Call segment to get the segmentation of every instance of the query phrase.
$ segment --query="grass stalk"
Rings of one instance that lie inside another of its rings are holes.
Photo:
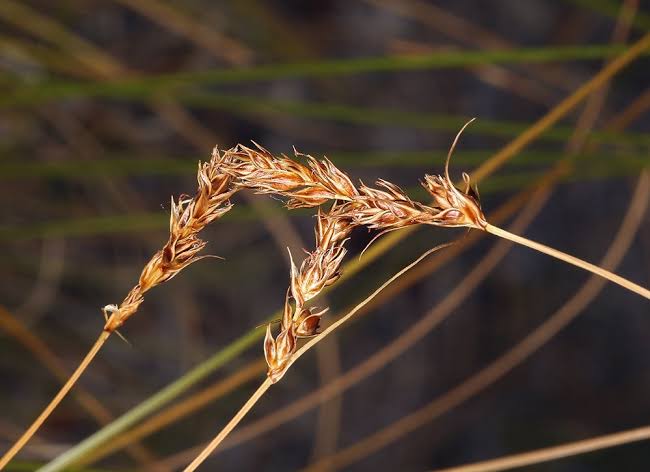
[[[273,384],[269,377],[266,377],[262,383],[243,406],[219,433],[184,470],[184,472],[189,472],[194,471],[197,467],[203,463],[212,452],[228,435],[239,423]]]
[[[0,328],[4,329],[34,355],[52,374],[61,384],[65,384],[69,377],[69,373],[63,362],[35,333],[30,330],[6,309],[0,305]],[[81,407],[89,413],[96,421],[98,425],[105,426],[114,419],[109,410],[90,392],[79,385],[73,395]],[[127,452],[137,461],[141,464],[146,464],[153,459],[148,450],[138,443],[128,444]]]
[[[37,418],[9,450],[0,459],[0,469],[1,471],[32,437],[63,399],[86,369],[109,337],[111,333],[107,330],[102,332],[92,347],[74,372],[52,400]]]
[[[531,141],[555,123],[592,93],[600,89],[617,73],[650,48],[650,33],[648,33],[630,46],[625,52],[611,61],[594,76],[578,88],[575,92],[568,96],[528,129],[519,135],[490,159],[486,164],[473,173],[475,179],[480,180],[492,174],[504,162],[513,155],[518,153]]]
[[[605,280],[593,274],[586,283],[565,303],[538,327],[505,353],[470,377],[415,411],[401,418],[355,443],[342,449],[333,455],[309,466],[304,471],[332,470],[347,466],[384,447],[463,403],[506,375],[536,352],[584,310],[595,298],[605,285]],[[643,221],[643,216],[647,210],[650,187],[650,174],[644,173],[640,179],[625,215],[613,240],[602,259],[601,265],[614,271],[629,248]],[[440,303],[433,311],[443,307]]]
[[[493,472],[512,469],[516,467],[523,467],[596,451],[650,439],[650,425],[616,433],[541,449],[524,453],[506,456],[496,459],[455,467],[440,469],[435,472]]]
[[[265,81],[288,78],[321,78],[350,76],[364,73],[468,67],[493,64],[536,63],[556,62],[572,60],[594,60],[616,56],[624,51],[626,47],[619,45],[589,45],[545,48],[525,48],[514,50],[470,51],[447,51],[418,56],[396,56],[281,64],[267,65],[245,68],[233,68],[199,72],[187,72],[144,77],[133,77],[102,82],[84,83],[76,81],[49,81],[43,84],[18,86],[0,101],[0,107],[23,105],[41,105],[45,102],[70,98],[93,97],[120,98],[135,100],[150,100],[159,93],[173,91],[178,95],[178,89],[189,86]],[[92,64],[93,69],[105,73],[106,68]],[[0,14],[6,19],[10,18],[9,13],[0,8]],[[647,54],[644,49],[640,54]]]
[[[411,269],[432,253],[449,245],[444,244],[435,247],[427,251],[388,279],[378,288],[345,315],[334,322],[321,333],[317,336],[313,337],[308,341],[292,355],[283,371],[285,372],[304,354],[310,349],[323,340],[330,334],[352,317],[375,297],[385,288]],[[268,376],[265,380],[244,405],[233,417],[229,422],[219,433],[199,454],[183,472],[189,472],[195,470],[219,445],[238,424],[259,400],[274,382]]]
[[[487,232],[497,236],[503,238],[545,254],[562,261],[580,268],[604,278],[645,298],[650,300],[650,290],[640,286],[630,281],[596,265],[587,262],[558,250],[517,235],[495,226],[489,224],[484,228]]]
[[[215,401],[262,374],[266,368],[266,362],[262,359],[250,363],[246,366],[242,367],[227,377],[218,381],[214,384],[180,401],[172,406],[145,420],[133,428],[115,438],[103,447],[96,450],[89,456],[75,463],[75,467],[82,467],[97,462],[108,455],[132,444],[136,441],[151,434]]]

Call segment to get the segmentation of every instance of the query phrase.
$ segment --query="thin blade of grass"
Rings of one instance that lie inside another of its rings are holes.
[[[221,379],[214,384],[173,405],[169,408],[149,418],[107,444],[82,461],[78,463],[76,467],[81,467],[98,461],[115,451],[119,450],[139,438],[147,436],[178,420],[220,398],[238,387],[263,374],[266,368],[265,360],[261,359],[251,362],[224,379]]]
[[[131,99],[148,99],[163,92],[169,92],[180,87],[262,81],[290,78],[316,78],[339,77],[368,73],[467,67],[488,64],[515,64],[572,61],[577,60],[595,60],[617,56],[626,50],[623,45],[579,45],[547,48],[530,48],[490,51],[446,51],[420,56],[402,56],[336,60],[261,66],[246,68],[226,69],[198,72],[184,72],[101,82],[49,81],[34,85],[21,86],[0,98],[0,107],[38,105],[48,101],[86,97],[124,98]]]
[[[455,132],[467,121],[467,117],[405,111],[394,109],[359,107],[342,104],[284,100],[276,100],[233,94],[227,94],[190,92],[178,94],[178,98],[188,105],[198,108],[219,108],[241,116],[247,116],[252,113],[264,116],[274,116],[278,114],[285,114],[307,118],[339,122],[343,123],[375,126],[388,125],[411,128]],[[532,126],[526,123],[483,118],[474,123],[471,132],[486,136],[508,138],[517,137]],[[650,145],[650,138],[643,133],[596,131],[591,137],[594,141],[646,146]],[[564,142],[571,136],[572,128],[567,126],[554,126],[545,130],[542,139],[557,142]]]

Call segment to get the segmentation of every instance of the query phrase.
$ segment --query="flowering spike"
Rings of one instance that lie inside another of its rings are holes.
[[[264,353],[267,364],[271,369],[275,365],[276,359],[276,344],[271,332],[271,324],[268,324],[267,327],[264,342]]]

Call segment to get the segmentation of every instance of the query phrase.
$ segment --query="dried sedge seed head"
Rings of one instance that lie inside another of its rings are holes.
[[[264,350],[265,358],[269,368],[267,374],[273,383],[280,380],[284,374],[289,361],[296,347],[296,336],[292,325],[287,328],[282,330],[274,340],[271,331],[270,323],[267,327],[264,343]]]
[[[234,179],[237,187],[250,188],[259,193],[282,195],[289,198],[287,205],[290,208],[315,207],[330,200],[350,200],[357,195],[356,189],[347,175],[334,166],[327,158],[319,161],[312,157],[295,151],[296,156],[303,156],[307,158],[308,166],[301,164],[284,155],[276,157],[255,142],[255,149],[240,145],[219,155],[218,149],[214,153],[217,157],[221,171]]]
[[[340,277],[339,268],[341,263],[347,252],[344,245],[352,228],[351,222],[347,219],[338,214],[340,207],[334,207],[329,214],[323,214],[319,209],[315,232],[316,248],[302,263],[298,271],[290,252],[291,266],[291,293],[298,307],[302,307],[305,302],[313,298],[326,287],[334,283]]]
[[[163,248],[155,253],[142,270],[138,283],[129,293],[120,306],[110,310],[111,305],[104,308],[104,314],[108,317],[104,330],[111,332],[117,329],[131,316],[135,313],[142,302],[144,293],[155,286],[171,279],[183,269],[201,258],[198,254],[206,245],[197,235],[205,226],[231,209],[229,199],[236,190],[231,184],[231,177],[221,172],[219,168],[222,157],[216,148],[209,162],[198,164],[197,178],[198,188],[194,197],[183,195],[179,196],[178,201],[171,200],[169,239]]]
[[[298,269],[289,250],[291,267],[290,286],[285,297],[285,303],[279,335],[274,339],[268,326],[264,345],[265,357],[269,368],[268,373],[270,379],[275,382],[281,378],[296,347],[297,338],[317,335],[321,317],[326,310],[315,312],[303,305],[317,295],[327,286],[335,282],[340,276],[339,269],[346,252],[343,246],[352,227],[350,220],[343,217],[339,214],[341,207],[335,205],[330,212],[324,215],[319,209],[315,231],[316,249],[307,256]],[[291,305],[295,303],[295,310]]]
[[[475,192],[471,189],[469,177],[466,173],[463,173],[463,178],[467,186],[464,192],[456,188],[448,177],[439,176],[425,175],[425,179],[422,183],[423,187],[432,195],[435,201],[435,207],[440,210],[436,215],[436,220],[435,224],[443,226],[458,227],[471,227],[482,229],[487,225],[487,222],[481,208]]]
[[[451,146],[446,159],[444,176],[425,175],[425,179],[422,185],[434,198],[436,210],[440,210],[436,216],[436,225],[456,227],[462,226],[483,229],[488,225],[480,206],[477,193],[471,188],[469,175],[465,173],[461,174],[466,185],[465,191],[456,188],[449,176],[449,165],[451,157],[461,135],[465,128],[474,121],[474,117],[465,124],[457,134]]]
[[[326,309],[316,313],[312,313],[312,308],[304,308],[294,323],[296,335],[298,337],[310,337],[315,336],[318,332],[322,315],[328,310]]]
[[[431,222],[433,209],[411,200],[399,187],[384,180],[378,180],[377,185],[382,189],[372,188],[362,184],[359,189],[360,195],[356,200],[344,205],[340,211],[344,216],[350,218],[354,226],[365,226],[370,229],[391,230],[415,224]]]

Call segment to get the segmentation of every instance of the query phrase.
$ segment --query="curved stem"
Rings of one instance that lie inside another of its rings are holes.
[[[596,275],[600,276],[650,300],[650,290],[636,284],[607,270],[560,251],[547,246],[517,235],[495,226],[488,224],[484,229],[489,233],[535,250],[583,269]]]
[[[321,341],[358,312],[385,288],[411,269],[432,253],[453,244],[451,243],[445,243],[434,247],[423,254],[392,276],[348,313],[333,323],[321,333],[317,336],[313,337],[299,349],[295,352],[287,364],[283,373],[275,382],[279,381],[289,368],[306,352]],[[182,472],[193,472],[216,448],[239,423],[248,412],[263,395],[273,383],[268,376],[256,391],[235,415],[230,421],[219,433]]]
[[[57,394],[33,423],[4,455],[0,460],[0,470],[4,468],[15,455],[20,451],[36,432],[71,389],[94,358],[110,335],[111,333],[107,331],[102,331],[95,343],[89,351],[73,374],[70,377]]]
[[[562,458],[626,444],[650,439],[650,426],[643,427],[584,440],[509,456],[462,466],[438,470],[437,472],[489,472],[500,471],[554,460]]]
[[[219,433],[201,452],[184,470],[184,472],[193,472],[218,446],[239,423],[250,410],[269,388],[273,384],[269,378],[267,377],[257,390],[253,393],[249,399],[223,429]]]

